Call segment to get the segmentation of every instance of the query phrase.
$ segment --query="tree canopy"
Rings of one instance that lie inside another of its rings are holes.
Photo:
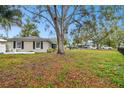
[[[0,27],[4,29],[6,32],[7,38],[8,36],[8,30],[12,28],[10,27],[13,25],[20,25],[21,23],[22,12],[21,12],[17,6],[9,6],[1,5],[0,8]]]
[[[32,21],[28,18],[27,17],[26,22],[24,25],[23,23],[21,27],[22,29],[20,33],[20,36],[24,37],[35,36],[39,37],[39,33],[40,33],[37,28],[37,26],[34,22],[30,22]]]

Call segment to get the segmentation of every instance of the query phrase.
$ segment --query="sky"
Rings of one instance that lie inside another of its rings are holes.
[[[48,38],[55,37],[55,34],[53,32],[51,35],[50,31],[45,31],[44,28],[43,24],[39,24],[41,25],[38,25],[38,29],[40,32],[40,37]],[[17,26],[12,26],[11,29],[10,29],[8,34],[9,38],[11,38],[18,35],[21,31],[21,28]],[[0,33],[1,34],[6,35],[5,30],[3,29],[0,29],[1,30]]]
[[[9,34],[8,32],[9,38],[11,38],[18,35],[21,31],[21,28],[17,26],[12,26],[11,30],[9,30]],[[46,31],[41,27],[39,25],[38,29],[40,32],[40,37],[48,38],[53,37],[56,35],[50,33],[50,31]],[[1,30],[0,33],[1,34],[6,35],[5,30],[1,29],[0,30]]]

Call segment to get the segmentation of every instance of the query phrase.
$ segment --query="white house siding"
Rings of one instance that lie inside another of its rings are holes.
[[[24,42],[24,49],[17,49],[19,48],[14,49],[13,46],[13,42],[7,42],[7,45],[8,49],[7,47],[8,52],[15,52],[13,51],[20,52],[27,52],[31,51],[38,52],[47,52],[47,50],[50,46],[50,43],[48,42],[43,42],[43,49],[39,48],[38,50],[37,48],[33,49],[33,42]]]
[[[43,49],[39,48],[37,48],[33,49],[33,42],[32,45],[32,51],[37,52],[47,52],[48,48],[50,48],[50,46],[49,42],[43,42]]]
[[[13,48],[13,42],[7,42],[7,46],[6,44],[7,47],[6,48],[7,52],[11,52],[14,51]]]
[[[0,42],[0,53],[5,53],[6,51],[6,42]]]
[[[33,51],[33,42],[24,42],[24,49],[17,49],[18,51],[25,52]]]

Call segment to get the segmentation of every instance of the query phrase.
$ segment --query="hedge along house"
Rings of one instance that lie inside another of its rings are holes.
[[[17,37],[15,38],[11,38],[7,39],[7,49],[6,47],[7,52],[47,52],[48,48],[52,48],[52,41],[51,43],[50,39],[37,37]]]

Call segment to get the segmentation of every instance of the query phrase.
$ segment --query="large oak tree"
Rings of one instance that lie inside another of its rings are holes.
[[[26,6],[23,8],[26,10],[32,14],[33,14],[34,17],[32,18],[36,20],[34,21],[41,22],[42,20],[42,23],[44,19],[46,23],[46,24],[51,26],[51,28],[52,26],[56,34],[58,49],[58,54],[64,54],[64,36],[67,31],[68,33],[69,27],[72,23],[73,25],[73,20],[76,15],[78,14],[78,10],[79,10],[78,6],[63,6],[65,5],[58,6],[54,5],[52,6],[46,5],[48,6],[33,6],[32,9],[29,5],[28,7]]]

